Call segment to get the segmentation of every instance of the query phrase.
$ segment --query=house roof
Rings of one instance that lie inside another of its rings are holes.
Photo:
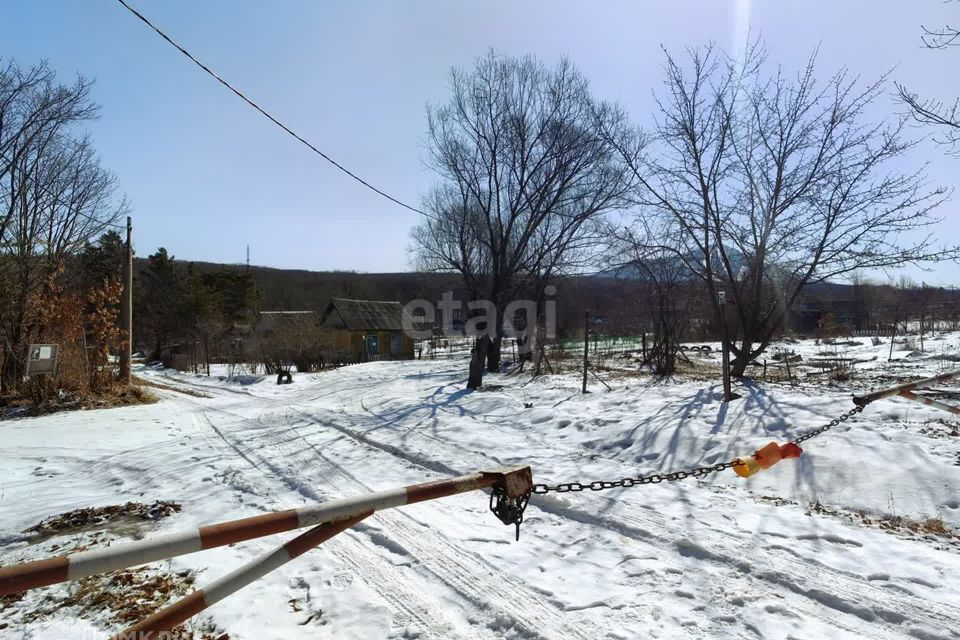
[[[403,331],[403,306],[397,301],[377,301],[334,298],[329,303],[324,313],[324,319],[335,309],[345,327],[352,331]]]
[[[274,331],[281,327],[288,329],[292,327],[302,326],[316,316],[316,312],[307,310],[308,311],[260,311],[256,324],[256,330],[260,332],[269,331]]]

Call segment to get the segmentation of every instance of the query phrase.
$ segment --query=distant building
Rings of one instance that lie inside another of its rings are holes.
[[[268,336],[293,326],[307,325],[317,321],[317,312],[308,310],[300,311],[261,311],[258,316],[255,328],[256,333],[261,336]]]
[[[391,360],[414,359],[414,346],[412,338],[405,334],[403,326],[403,306],[397,301],[375,301],[334,298],[328,304],[323,313],[321,322],[323,326],[333,330],[333,338],[340,353],[349,353],[355,361],[360,362],[379,360]]]
[[[855,300],[839,299],[813,300],[803,300],[795,305],[791,312],[791,329],[807,334],[812,335],[816,333],[820,325],[828,315],[832,316],[833,323],[846,327],[852,330],[860,327]]]

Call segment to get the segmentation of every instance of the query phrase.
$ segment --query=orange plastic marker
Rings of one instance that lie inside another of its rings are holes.
[[[742,477],[749,477],[761,470],[769,468],[783,459],[798,458],[802,453],[802,449],[793,442],[781,445],[773,441],[754,453],[751,457],[735,459],[733,468],[736,474]]]

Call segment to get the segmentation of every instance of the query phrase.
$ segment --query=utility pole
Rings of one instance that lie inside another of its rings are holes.
[[[132,285],[133,275],[132,242],[132,219],[128,215],[126,229],[126,254],[124,262],[123,287],[121,299],[120,322],[120,328],[125,334],[125,343],[120,354],[120,365],[119,370],[120,378],[124,383],[129,384],[131,380],[132,336]]]
[[[589,338],[589,333],[590,313],[588,309],[585,313],[584,338],[583,370],[582,387],[582,393],[587,393],[587,378],[588,360]]]

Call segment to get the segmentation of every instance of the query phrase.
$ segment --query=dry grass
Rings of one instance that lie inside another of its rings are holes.
[[[879,529],[890,534],[911,538],[931,538],[938,539],[953,547],[960,548],[960,531],[954,529],[945,523],[942,518],[928,518],[917,520],[901,516],[886,515],[872,516],[863,511],[849,512],[838,510],[824,505],[819,502],[810,503],[806,512],[808,516],[814,513],[838,517],[849,522],[854,522]]]
[[[82,579],[61,606],[75,607],[81,615],[93,615],[107,613],[113,623],[125,627],[133,625],[159,610],[166,605],[189,594],[195,581],[195,574],[185,571],[174,574],[163,572],[154,572],[148,569],[120,570],[109,574]],[[173,640],[201,639],[206,640],[226,640],[230,637],[208,621],[188,626],[184,624],[174,627],[166,638]]]
[[[796,502],[777,496],[758,495],[760,496],[754,496],[757,501],[770,503],[776,506],[794,505],[798,504]]]
[[[88,577],[69,584],[66,592],[48,593],[29,608],[21,607],[14,609],[13,605],[24,600],[23,594],[16,594],[19,598],[5,602],[0,599],[0,610],[6,610],[4,618],[14,625],[55,619],[66,614],[71,617],[98,621],[111,630],[117,632],[139,622],[164,607],[188,595],[193,589],[195,574],[187,570],[175,573],[147,568],[121,570],[101,575]],[[172,640],[229,640],[229,635],[208,620],[186,622],[175,627],[162,637]]]
[[[877,528],[889,534],[911,539],[933,539],[941,541],[954,548],[960,549],[960,532],[944,522],[942,518],[928,518],[916,520],[900,516],[886,515],[872,516],[863,511],[850,511],[829,507],[818,501],[809,503],[806,509],[806,515],[819,515],[837,518],[849,523]],[[759,495],[754,499],[777,506],[797,506],[797,502],[777,496]]]
[[[158,398],[139,386],[135,385],[122,385],[118,384],[97,393],[91,393],[83,395],[67,394],[62,397],[51,397],[34,404],[27,398],[8,399],[7,404],[12,407],[20,406],[26,408],[26,415],[37,416],[68,410],[99,409],[157,403]]]
[[[131,384],[132,385],[117,385],[106,391],[90,398],[84,404],[83,408],[107,408],[145,404],[151,404],[157,402],[158,398],[154,395],[139,386]]]

